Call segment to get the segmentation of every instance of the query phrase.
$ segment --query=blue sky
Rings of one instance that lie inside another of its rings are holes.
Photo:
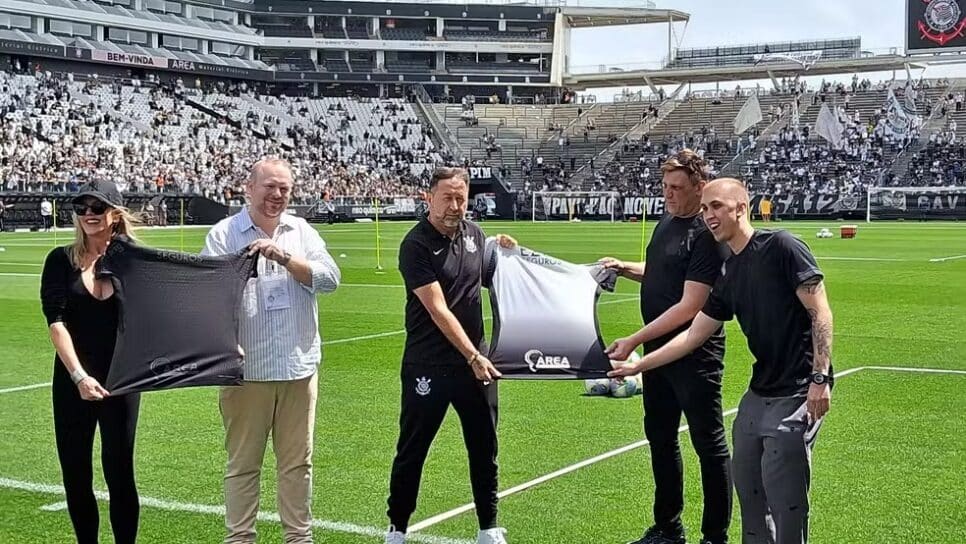
[[[676,9],[692,14],[686,29],[682,23],[675,24],[674,44],[683,48],[862,36],[862,49],[885,53],[891,47],[904,48],[905,0],[672,0],[656,0],[658,8]],[[667,52],[667,24],[582,29],[573,32],[571,47],[571,67],[587,67],[572,72],[596,71],[599,64],[646,64],[655,69]],[[966,75],[966,67],[946,66],[927,69],[925,77],[936,77]],[[866,75],[874,81],[892,78],[890,72]],[[921,71],[913,71],[914,77],[919,77]],[[840,79],[851,79],[851,75],[843,75]],[[904,72],[897,77],[904,78]]]

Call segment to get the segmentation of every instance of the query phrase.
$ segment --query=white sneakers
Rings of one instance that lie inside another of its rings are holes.
[[[385,537],[384,544],[405,544],[405,537],[404,533],[395,530],[395,526],[390,526]]]
[[[502,528],[493,528],[479,531],[477,539],[477,544],[508,544],[505,537],[506,529]],[[384,544],[405,544],[405,534],[395,530],[395,526],[390,526],[385,536]]]
[[[477,544],[508,544],[508,543],[505,537],[506,533],[506,529],[498,527],[479,531],[477,540]]]

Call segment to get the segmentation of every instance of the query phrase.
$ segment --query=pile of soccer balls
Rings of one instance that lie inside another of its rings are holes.
[[[816,238],[824,239],[825,238],[833,238],[833,233],[827,228],[823,228],[816,233]]]
[[[597,379],[588,379],[584,381],[585,389],[585,394],[589,396],[611,396],[617,398],[627,398],[642,393],[642,389],[643,383],[641,373],[636,375],[624,378],[620,380],[607,378]],[[625,362],[615,363],[617,365],[632,364],[640,361],[640,356],[633,351],[631,355]]]

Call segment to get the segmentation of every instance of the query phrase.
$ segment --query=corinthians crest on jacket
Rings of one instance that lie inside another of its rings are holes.
[[[922,38],[929,40],[941,46],[958,37],[963,36],[966,31],[966,19],[959,4],[958,0],[922,0],[927,4],[922,18],[916,24]]]

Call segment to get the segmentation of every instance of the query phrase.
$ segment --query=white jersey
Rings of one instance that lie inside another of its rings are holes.
[[[603,377],[612,367],[597,325],[596,304],[602,288],[613,292],[617,274],[600,266],[575,265],[519,246],[512,249],[501,248],[491,237],[487,242],[484,260],[484,284],[488,284],[494,322],[489,357],[499,371],[509,378],[537,378],[554,379]]]

